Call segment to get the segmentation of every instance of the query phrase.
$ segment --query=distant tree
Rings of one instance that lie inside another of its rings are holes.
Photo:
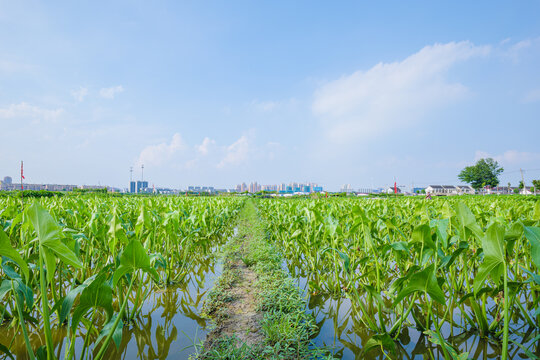
[[[523,181],[520,181],[518,187],[518,189],[522,190],[524,188],[524,184]]]
[[[504,170],[497,162],[491,158],[477,160],[479,161],[474,165],[465,167],[458,176],[460,180],[470,184],[475,190],[479,190],[484,186],[496,187],[499,183],[499,176]]]
[[[540,190],[540,180],[532,180],[532,183],[534,187],[536,190],[537,192],[539,188]]]

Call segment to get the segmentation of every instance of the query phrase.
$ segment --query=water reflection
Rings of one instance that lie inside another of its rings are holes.
[[[384,359],[385,355],[377,348],[364,354],[363,348],[369,339],[375,334],[364,325],[360,318],[359,312],[354,311],[350,300],[346,298],[334,299],[328,295],[312,294],[313,290],[309,288],[309,274],[304,273],[302,269],[291,263],[288,267],[291,276],[298,279],[298,285],[308,297],[307,312],[313,315],[319,328],[318,332],[313,336],[313,341],[316,345],[330,348],[334,356],[341,359]],[[474,331],[467,331],[460,327],[450,327],[446,322],[441,329],[441,334],[461,352],[469,352],[469,358],[476,359],[497,359],[501,357],[501,349],[498,343],[488,338],[484,338]],[[444,359],[444,355],[441,349],[432,343],[421,331],[411,325],[404,326],[397,338],[396,347],[396,355],[391,358],[399,359]],[[540,341],[532,342],[539,333],[539,329],[522,324],[520,328],[516,328],[510,339],[531,349],[536,356],[540,356]],[[526,352],[514,343],[509,343],[509,359],[529,359],[530,357]],[[411,316],[410,323],[415,324]]]
[[[205,337],[209,324],[209,320],[200,316],[204,295],[212,287],[215,280],[221,274],[221,264],[215,261],[215,256],[207,256],[206,258],[196,262],[192,272],[185,277],[183,283],[163,290],[152,292],[144,301],[140,315],[131,323],[124,326],[121,342],[118,348],[112,343],[105,356],[106,359],[143,359],[147,360],[180,359],[188,359],[189,355],[195,352],[193,345]],[[18,359],[29,359],[22,334],[17,328],[4,325],[0,330],[0,343],[6,345]],[[66,338],[68,334],[67,327],[52,330],[55,348],[55,353],[58,358],[63,358],[69,344]],[[45,344],[44,335],[35,329],[29,328],[32,347],[36,349]],[[82,328],[79,332],[75,343],[76,357],[78,359],[86,334],[86,330]],[[88,337],[93,345],[99,334],[95,332]],[[90,346],[90,352],[86,355],[90,358],[97,354],[97,350]],[[0,359],[8,359],[6,355],[0,353]]]

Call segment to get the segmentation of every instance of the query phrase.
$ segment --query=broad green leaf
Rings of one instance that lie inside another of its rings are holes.
[[[85,280],[82,284],[72,289],[53,307],[52,312],[60,305],[60,323],[63,323],[67,318],[72,308],[74,302],[77,296],[95,280],[96,276],[95,275]]]
[[[71,327],[73,332],[76,330],[81,319],[90,309],[97,308],[101,308],[105,310],[109,319],[111,318],[113,313],[112,300],[112,289],[107,281],[106,274],[101,274],[94,279],[80,294],[79,303],[75,309],[72,319]]]
[[[440,346],[444,346],[452,358],[454,360],[467,360],[468,358],[469,353],[467,352],[459,354],[457,352],[448,342],[440,337],[439,336],[435,331],[431,330],[427,330],[423,333],[429,336],[428,337],[429,341],[435,344]]]
[[[485,280],[489,274],[497,285],[498,284],[503,273],[505,257],[504,231],[504,227],[494,222],[487,230],[485,235],[482,239],[482,246],[484,254],[484,260],[479,269],[474,281],[474,293],[477,294],[484,285]]]
[[[478,224],[477,224],[475,216],[473,215],[471,211],[462,201],[457,204],[456,216],[463,228],[469,230],[479,239],[481,239],[483,234],[482,230]],[[465,236],[465,234],[462,235]]]
[[[0,300],[4,300],[3,299],[8,292],[12,290],[11,280],[3,280],[0,286]]]
[[[64,262],[69,265],[80,268],[83,266],[72,250],[67,247],[61,240],[63,236],[61,228],[54,220],[47,210],[42,207],[39,203],[35,202],[26,211],[29,219],[33,226],[38,238],[40,246],[40,250],[44,250],[44,256],[47,268],[47,277],[50,282],[54,278],[55,266],[55,255]]]
[[[14,291],[20,295],[25,301],[28,307],[28,308],[32,308],[34,299],[33,297],[33,293],[32,289],[25,284],[23,283],[21,279],[14,279],[16,280],[12,280],[13,284]]]
[[[536,201],[536,202],[533,215],[533,219],[536,221],[540,221],[540,201]]]
[[[122,253],[120,259],[120,265],[115,272],[113,278],[113,284],[115,287],[121,277],[130,272],[140,269],[148,273],[157,280],[159,276],[154,268],[150,265],[150,258],[139,240],[133,238]]]
[[[408,253],[409,253],[408,243],[401,241],[399,242],[395,242],[390,244],[390,245],[394,250],[398,251],[402,251]]]
[[[140,213],[135,227],[135,231],[138,237],[141,238],[143,237],[143,233],[148,230],[151,226],[151,220],[146,210],[146,206],[143,202],[142,205],[140,209]]]
[[[396,346],[394,341],[390,335],[386,333],[382,334],[378,334],[371,337],[366,343],[363,348],[363,352],[366,353],[374,348],[380,347],[390,351],[394,354],[396,353]]]
[[[118,215],[118,210],[115,205],[113,208],[113,213],[111,218],[109,222],[109,227],[108,234],[111,240],[109,242],[109,247],[112,254],[116,254],[116,247],[119,242],[123,243],[127,242],[127,238],[124,229],[123,229],[120,217]]]
[[[27,264],[16,250],[11,247],[11,243],[8,237],[3,230],[0,229],[0,256],[6,256],[17,264],[26,278],[28,278],[29,274],[29,270]]]
[[[507,243],[506,250],[509,255],[512,255],[513,253],[514,246],[516,241],[522,237],[523,233],[523,224],[519,222],[515,222],[505,233],[504,238]]]
[[[99,344],[101,340],[108,336],[111,331],[111,330],[118,315],[116,314],[111,317],[111,318],[108,323],[105,324],[98,337],[96,341],[95,340],[95,344]],[[123,326],[123,322],[121,318],[113,334],[112,338],[117,348],[118,349],[121,343],[122,337]]]
[[[540,269],[540,227],[530,227],[524,226],[524,233],[526,237],[529,241],[531,246],[531,257],[533,262],[538,269]]]
[[[27,215],[31,222],[38,237],[40,245],[43,245],[44,243],[56,241],[61,238],[61,229],[52,217],[49,212],[38,203],[34,202],[26,211]]]
[[[406,286],[400,291],[395,300],[393,306],[397,304],[406,297],[415,292],[419,292],[427,294],[434,300],[445,306],[446,302],[445,296],[439,285],[435,273],[435,265],[431,264],[431,265],[419,272],[413,274],[410,278]]]
[[[432,240],[431,235],[431,230],[428,224],[421,224],[423,225],[416,226],[413,231],[411,236],[412,238],[411,242],[416,243],[416,242],[420,243],[424,245],[424,247],[430,248],[434,250],[436,250],[435,244]]]
[[[350,258],[348,255],[341,251],[333,248],[325,248],[321,253],[321,255],[330,250],[337,252],[341,259],[342,259],[343,263],[344,270],[348,273],[350,273]]]
[[[449,219],[442,219],[437,221],[436,233],[443,246],[445,250],[448,246],[448,231],[447,231],[449,223]]]

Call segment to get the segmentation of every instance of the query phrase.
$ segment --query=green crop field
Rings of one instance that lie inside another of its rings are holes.
[[[467,350],[471,332],[488,341],[490,354],[504,358],[511,354],[534,358],[538,355],[540,312],[539,302],[540,278],[540,202],[525,198],[468,197],[436,199],[432,201],[412,199],[262,201],[260,207],[267,223],[267,237],[282,248],[287,258],[290,271],[296,276],[304,279],[314,300],[318,294],[327,300],[346,298],[350,300],[343,322],[334,326],[335,335],[343,339],[342,345],[359,355],[376,348],[385,356],[406,358],[411,351],[400,342],[400,336],[414,328],[442,350],[441,357],[455,359],[478,358],[483,350],[479,346],[474,354]],[[360,341],[347,340],[343,330],[352,328],[363,337]],[[427,357],[432,350],[428,348],[419,351]]]
[[[182,339],[188,339],[196,353],[198,340],[176,330],[189,321],[202,328],[206,318],[198,315],[208,280],[205,276],[214,272],[215,256],[234,233],[242,208],[250,201],[249,222],[244,221],[242,234],[247,234],[256,221],[260,227],[259,253],[264,241],[283,258],[283,265],[307,300],[305,312],[313,319],[314,332],[303,332],[322,355],[339,358],[373,358],[410,359],[414,357],[456,359],[479,358],[538,358],[540,354],[540,204],[535,197],[460,197],[429,200],[405,197],[368,199],[337,198],[249,199],[242,197],[116,197],[88,195],[25,199],[10,196],[0,197],[1,304],[0,352],[4,358],[35,359],[101,359],[135,357],[152,359],[181,358],[170,347]],[[265,315],[263,330],[273,331],[264,344],[276,346],[283,342],[280,330],[269,325],[270,318]],[[247,269],[255,262],[248,255],[241,257]],[[265,307],[272,308],[267,288]],[[295,294],[295,310],[303,305]],[[281,274],[274,279],[286,281]],[[248,243],[234,245],[240,249]]]
[[[30,358],[63,353],[66,358],[83,358],[91,345],[94,359],[110,358],[107,354],[111,341],[120,345],[124,323],[132,321],[140,314],[143,301],[153,292],[182,282],[209,253],[215,245],[223,241],[232,230],[231,223],[241,203],[239,199],[149,198],[116,198],[83,196],[79,197],[55,197],[48,199],[35,200],[27,204],[22,212],[20,200],[13,197],[0,198],[0,253],[3,257],[0,296],[3,300],[0,309],[4,323],[1,336],[5,340],[0,349],[9,355],[17,340],[24,338],[25,349],[15,353]],[[58,338],[64,336],[68,339],[63,349]],[[58,333],[58,328],[64,328],[64,333]]]

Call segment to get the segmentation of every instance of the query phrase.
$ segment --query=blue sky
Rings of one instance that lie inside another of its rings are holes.
[[[40,183],[103,184],[127,187],[130,166],[135,166],[135,176],[140,178],[140,164],[145,164],[145,178],[159,186],[182,188],[192,184],[231,187],[244,180],[266,184],[309,180],[336,190],[345,182],[357,187],[383,186],[396,180],[400,184],[457,183],[458,171],[482,157],[494,157],[507,171],[500,180],[518,184],[520,167],[526,169],[526,182],[540,177],[540,37],[540,1],[500,2],[387,2],[383,4],[353,2],[273,1],[172,2],[114,1],[49,2],[0,0],[0,176],[17,176],[21,159],[25,161],[26,181]]]

